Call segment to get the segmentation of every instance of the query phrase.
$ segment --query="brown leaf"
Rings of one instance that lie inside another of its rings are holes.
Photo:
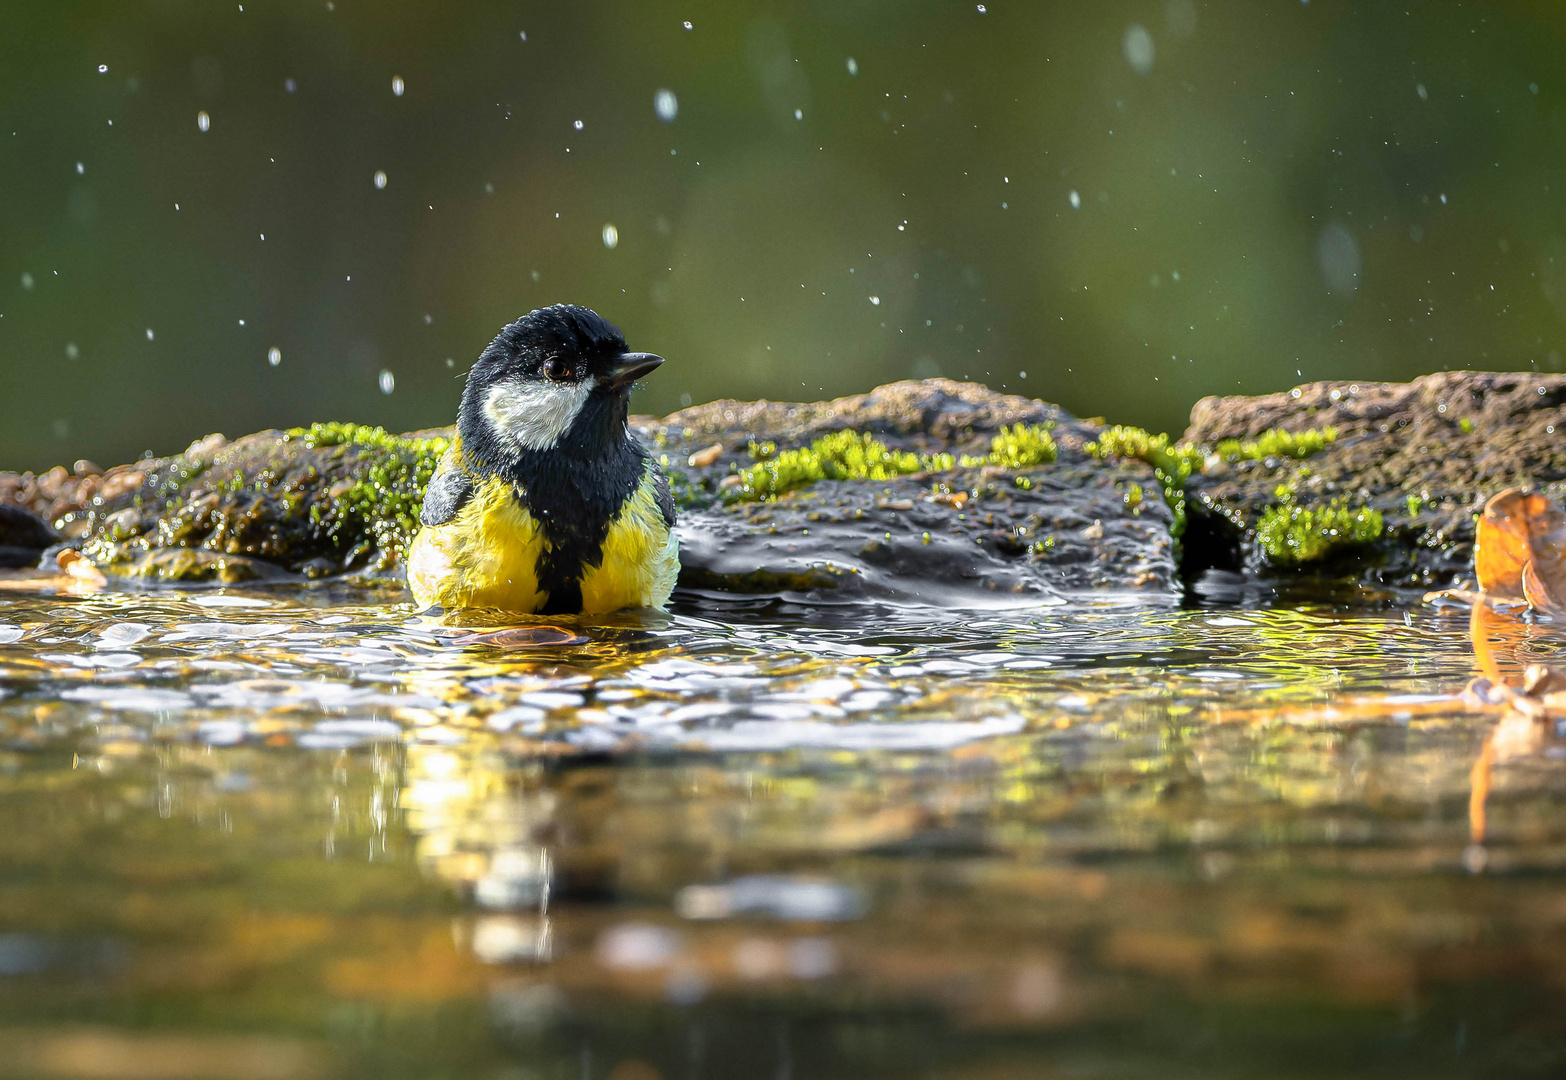
[[[65,574],[79,582],[94,587],[103,587],[107,582],[105,575],[89,560],[73,549],[64,549],[57,554],[56,561]]]
[[[1534,578],[1534,590],[1542,605],[1566,609],[1559,601],[1566,599],[1566,515],[1547,497],[1510,488],[1489,499],[1478,522],[1475,563],[1480,591],[1501,598],[1533,600],[1526,592],[1525,576]]]
[[[1531,561],[1523,567],[1522,584],[1524,597],[1534,610],[1553,615],[1566,614],[1566,562],[1557,557],[1549,561]]]

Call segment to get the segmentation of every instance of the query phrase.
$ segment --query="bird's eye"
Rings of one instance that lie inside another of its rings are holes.
[[[565,360],[557,358],[550,358],[544,365],[544,373],[552,380],[561,381],[570,379],[573,373],[571,364]]]

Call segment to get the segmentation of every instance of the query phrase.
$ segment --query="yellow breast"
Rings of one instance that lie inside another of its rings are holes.
[[[513,494],[509,484],[495,477],[483,481],[473,496],[448,524],[421,529],[409,551],[408,584],[421,607],[439,605],[447,610],[482,607],[522,613],[535,612],[547,602],[548,596],[540,590],[536,574],[538,557],[550,544],[539,524]],[[585,566],[580,581],[583,613],[596,614],[637,607],[660,607],[666,603],[678,573],[678,543],[659,512],[653,478],[650,472],[610,525],[597,566]]]
[[[611,524],[603,546],[600,566],[586,569],[581,580],[583,611],[589,613],[603,613],[634,607],[663,607],[672,592],[679,570],[678,541],[664,521],[658,503],[653,473],[649,471],[638,488]]]

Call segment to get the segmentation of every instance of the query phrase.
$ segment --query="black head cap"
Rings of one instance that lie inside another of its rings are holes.
[[[468,374],[459,419],[459,432],[469,449],[506,457],[515,451],[542,451],[559,445],[577,452],[589,452],[598,444],[624,437],[631,384],[663,362],[659,356],[628,352],[622,331],[594,311],[577,305],[559,304],[533,311],[505,327],[486,348]]]

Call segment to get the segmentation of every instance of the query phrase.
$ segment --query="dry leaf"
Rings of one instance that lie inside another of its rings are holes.
[[[1524,566],[1522,574],[1523,595],[1532,609],[1553,615],[1566,614],[1566,560],[1561,560],[1558,550],[1548,562],[1543,558],[1530,562]]]
[[[1526,599],[1533,608],[1549,612],[1566,612],[1566,515],[1547,496],[1510,489],[1490,498],[1478,523],[1475,562],[1480,591],[1504,599]]]
[[[1526,493],[1516,489],[1508,489],[1489,499],[1478,522],[1475,560],[1479,591],[1502,598],[1524,598],[1523,571],[1547,546],[1546,537],[1556,536],[1557,545],[1556,560],[1559,560],[1558,544],[1566,540],[1566,516],[1547,498],[1537,493]]]
[[[108,583],[104,574],[89,560],[73,549],[64,549],[57,554],[56,561],[62,571],[71,578],[81,583],[95,587],[102,587]]]

